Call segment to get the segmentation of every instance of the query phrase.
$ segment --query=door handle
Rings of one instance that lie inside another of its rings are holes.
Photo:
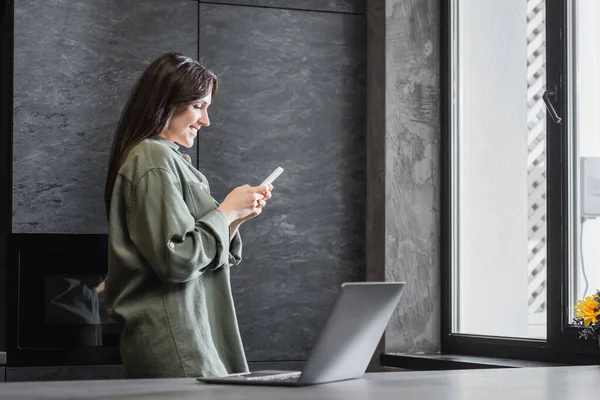
[[[558,93],[555,84],[549,85],[549,90],[545,91],[542,97],[550,116],[555,123],[559,124],[562,122],[562,118],[558,114],[555,109],[552,103],[557,101]],[[552,101],[550,98],[551,95]]]

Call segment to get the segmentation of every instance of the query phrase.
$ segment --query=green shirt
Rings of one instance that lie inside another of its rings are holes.
[[[131,150],[120,170],[113,189],[109,219],[109,263],[106,283],[107,309],[112,318],[125,324],[120,339],[120,350],[127,377],[135,378],[220,376],[230,373],[247,372],[248,368],[239,331],[230,284],[230,267],[240,263],[242,245],[239,233],[230,239],[228,219],[217,209],[218,204],[211,195],[207,179],[191,164],[189,156],[178,152],[178,145],[165,139],[146,139]]]

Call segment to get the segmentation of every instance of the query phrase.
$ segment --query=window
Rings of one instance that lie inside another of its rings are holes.
[[[593,294],[600,286],[600,112],[600,28],[596,25],[600,19],[600,4],[594,0],[577,0],[574,5],[575,22],[574,26],[573,61],[574,92],[573,97],[575,111],[573,115],[573,162],[571,166],[575,184],[572,188],[575,205],[571,211],[574,225],[576,263],[571,278],[574,283],[571,287],[571,301]]]
[[[506,0],[501,2],[470,0],[444,0],[444,14],[446,50],[443,59],[444,125],[443,146],[444,185],[442,198],[443,216],[443,297],[445,301],[441,351],[534,359],[564,360],[567,355],[600,353],[598,343],[579,339],[577,330],[570,326],[575,301],[600,289],[600,204],[600,86],[600,29],[595,26],[600,17],[600,6],[596,0]]]

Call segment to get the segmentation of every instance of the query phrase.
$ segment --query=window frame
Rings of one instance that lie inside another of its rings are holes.
[[[570,8],[570,0],[546,0],[546,66],[547,82],[555,83],[558,89],[557,101],[554,107],[563,120],[561,124],[554,123],[547,115],[547,242],[547,340],[470,335],[454,332],[452,317],[458,309],[452,296],[456,278],[453,273],[453,266],[458,263],[456,227],[452,225],[455,219],[452,188],[457,186],[453,170],[459,155],[453,136],[459,130],[453,115],[453,107],[459,107],[460,103],[453,104],[452,80],[459,62],[455,53],[458,43],[453,43],[456,14],[459,0],[440,0],[441,20],[440,38],[441,48],[441,172],[441,283],[441,353],[480,356],[573,364],[597,364],[600,348],[598,341],[579,339],[579,331],[569,325],[567,311],[574,305],[569,302],[569,270],[571,255],[568,241],[570,237],[569,200],[569,139],[571,119],[571,98],[569,94],[570,74],[574,73],[569,64],[572,46],[568,46],[568,40],[573,41]]]

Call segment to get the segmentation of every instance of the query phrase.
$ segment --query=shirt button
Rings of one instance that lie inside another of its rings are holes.
[[[175,246],[173,242],[169,242],[168,246],[169,246],[172,250]]]

